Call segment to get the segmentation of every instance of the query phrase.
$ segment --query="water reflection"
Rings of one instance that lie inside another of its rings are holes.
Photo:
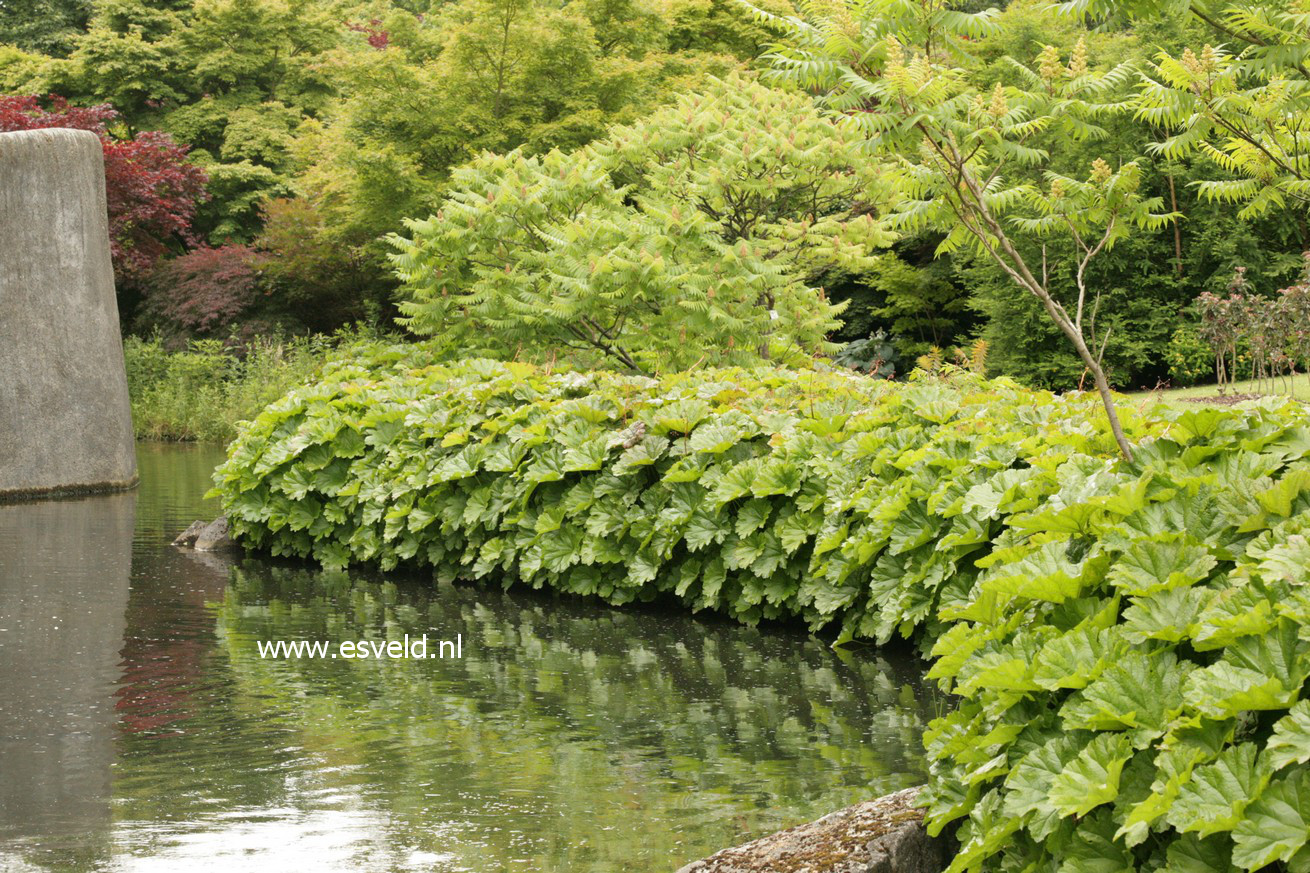
[[[0,508],[0,753],[0,866],[79,870],[234,869],[666,871],[712,850],[917,781],[922,769],[918,740],[931,706],[914,660],[837,654],[797,633],[755,630],[658,611],[618,610],[546,595],[317,572],[249,560],[236,564],[170,548],[169,536],[194,518],[217,511],[199,500],[217,455],[207,450],[142,447],[140,495]],[[388,640],[427,633],[430,639],[461,633],[464,657],[458,660],[272,660],[259,657],[257,640]]]
[[[118,653],[124,637],[135,497],[117,494],[92,501],[49,501],[0,507],[0,839],[22,828],[57,834],[84,835],[106,831],[110,822],[109,802],[116,719],[112,697],[105,693],[118,677]]]

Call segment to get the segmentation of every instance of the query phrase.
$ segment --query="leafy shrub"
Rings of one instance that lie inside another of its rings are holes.
[[[893,341],[880,328],[868,337],[844,344],[832,358],[835,364],[860,371],[876,378],[887,379],[896,378],[899,356]]]
[[[970,307],[968,293],[953,278],[951,256],[934,257],[935,241],[931,234],[899,239],[891,251],[883,252],[872,265],[856,276],[834,274],[823,277],[825,290],[833,301],[847,304],[841,315],[843,326],[830,337],[836,341],[852,341],[866,337],[880,329],[896,338],[899,352],[907,359],[913,359],[935,347],[944,348],[965,337],[976,320],[976,315]]]
[[[261,275],[283,306],[312,332],[329,332],[344,324],[360,321],[371,323],[390,323],[396,313],[390,299],[395,283],[355,246],[347,244],[333,234],[340,229],[330,225],[323,210],[310,198],[268,200],[262,206],[263,229],[255,246],[262,254]]]
[[[1098,319],[1100,338],[1106,342],[1105,365],[1113,386],[1125,390],[1145,384],[1153,385],[1167,374],[1165,355],[1173,331],[1180,325],[1179,310],[1188,304],[1192,286],[1181,287],[1173,275],[1159,270],[1141,278],[1131,270],[1142,261],[1149,234],[1129,238],[1105,256],[1100,266],[1105,276]],[[989,373],[1010,376],[1024,384],[1060,391],[1091,384],[1078,357],[1065,347],[1065,338],[1048,322],[1040,302],[1015,292],[1009,279],[981,261],[966,262],[957,256],[958,274],[969,290],[970,305],[982,315],[983,326],[979,333],[990,343]],[[1053,269],[1053,275],[1063,278],[1066,272]]]
[[[1307,869],[1310,820],[1310,586],[1306,586],[1310,555],[1310,431],[1305,414],[1288,407],[1278,414],[1200,409],[1179,415],[1166,437],[1140,447],[1133,464],[1104,465],[1090,458],[1074,458],[1061,466],[1062,492],[1015,507],[967,592],[939,606],[937,618],[950,626],[937,638],[931,674],[963,699],[957,711],[931,725],[926,739],[934,767],[927,798],[932,829],[963,818],[953,871],[984,869],[1246,871]]]
[[[1165,355],[1171,380],[1175,385],[1184,386],[1199,384],[1214,376],[1215,366],[1215,355],[1195,326],[1187,323],[1177,328],[1171,336]]]
[[[547,375],[533,366],[476,361],[442,365],[430,349],[396,347],[328,363],[320,382],[290,392],[245,428],[215,479],[236,533],[252,545],[337,566],[356,561],[428,564],[442,577],[493,578],[603,597],[615,603],[663,596],[746,620],[792,616],[850,638],[916,637],[936,658],[930,674],[962,699],[957,711],[935,721],[925,737],[934,768],[925,798],[933,830],[957,824],[961,847],[951,870],[1258,870],[1272,863],[1305,870],[1310,832],[1310,586],[1310,419],[1295,407],[1180,411],[1161,407],[1126,422],[1138,448],[1133,462],[1113,458],[1114,444],[1087,397],[1058,397],[959,372],[898,386],[843,373],[729,369],[651,379],[604,373]]]
[[[222,397],[227,380],[236,363],[235,358],[226,353],[221,342],[214,340],[194,342],[183,351],[171,351],[160,338],[146,340],[130,336],[123,343],[134,429],[138,438],[182,440],[220,440],[232,436],[221,420]]]
[[[454,173],[453,190],[434,217],[406,223],[412,238],[391,237],[394,263],[402,284],[404,324],[418,335],[453,335],[500,343],[499,357],[574,355],[576,359],[645,373],[707,364],[752,364],[792,346],[808,353],[823,351],[839,310],[810,280],[831,268],[853,270],[874,264],[871,252],[892,239],[863,198],[881,193],[880,166],[867,158],[859,133],[824,117],[804,94],[776,91],[741,77],[712,82],[706,92],[693,95],[576,153],[484,155]]]
[[[365,333],[345,330],[335,336],[284,340],[262,337],[244,346],[240,356],[215,339],[190,342],[183,350],[170,350],[161,338],[126,338],[124,348],[134,428],[138,438],[149,439],[225,442],[234,438],[239,422],[255,417],[264,407],[296,385],[308,380],[334,346],[367,343]]]
[[[1277,297],[1267,298],[1251,293],[1245,268],[1239,266],[1230,284],[1227,298],[1204,292],[1195,302],[1202,318],[1201,335],[1213,352],[1217,379],[1221,385],[1236,381],[1243,351],[1248,352],[1252,378],[1263,385],[1267,379],[1271,385],[1279,376],[1291,376],[1310,356],[1310,274],[1304,275],[1298,283],[1279,290]],[[1310,258],[1305,269],[1310,272]]]
[[[548,374],[529,365],[479,361],[442,365],[426,347],[396,347],[367,360],[344,359],[327,364],[320,382],[288,393],[242,432],[218,476],[228,513],[238,534],[275,553],[312,557],[331,567],[354,561],[431,564],[444,574],[497,578],[602,595],[615,603],[671,594],[694,608],[714,608],[742,618],[800,616],[816,628],[839,623],[848,634],[883,639],[929,618],[944,584],[966,592],[973,556],[998,530],[963,499],[973,485],[1002,481],[1040,493],[1058,490],[1057,462],[1075,453],[1105,454],[1114,444],[1086,399],[1068,399],[959,375],[955,383],[915,384],[900,390],[852,373],[725,369],[673,375],[657,380],[605,372]],[[1134,432],[1144,436],[1161,425],[1133,421]]]
[[[216,248],[200,247],[184,255],[161,263],[152,273],[147,282],[142,317],[144,323],[178,339],[225,338],[234,330],[241,328],[251,335],[261,327],[267,329],[273,326],[271,322],[260,323],[256,317],[267,296],[261,282],[260,270],[263,259],[251,246],[226,245]]]

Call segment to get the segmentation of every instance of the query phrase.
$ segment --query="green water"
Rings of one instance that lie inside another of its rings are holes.
[[[0,871],[28,870],[667,871],[716,850],[922,780],[921,731],[937,704],[920,681],[922,665],[912,658],[839,653],[793,629],[754,630],[664,610],[621,610],[535,592],[432,585],[417,577],[329,574],[250,558],[236,561],[173,549],[168,540],[191,520],[218,512],[201,498],[220,453],[210,448],[141,445],[139,492],[84,500],[0,506]],[[260,658],[258,640],[400,640],[406,635],[462,639],[461,659],[297,660]]]

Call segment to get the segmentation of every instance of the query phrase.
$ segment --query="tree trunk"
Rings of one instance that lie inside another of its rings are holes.
[[[1050,317],[1073,344],[1088,371],[1092,374],[1103,404],[1113,437],[1124,459],[1131,462],[1133,458],[1132,446],[1126,439],[1106,376],[1099,360],[1089,349],[1081,329],[1081,304],[1079,311],[1079,323],[1075,324],[1062,307],[1050,294],[1045,285],[1034,277],[1025,260],[1009,238],[999,220],[987,209],[985,192],[962,161],[957,166],[959,174],[973,197],[973,204],[966,204],[966,208],[972,208],[995,239],[995,248],[981,232],[979,228],[967,228],[981,239],[992,257],[1018,284],[1040,300]]]
[[[1133,458],[1132,446],[1127,440],[1120,421],[1109,384],[1101,364],[1092,354],[1080,332],[1065,319],[1056,318],[1058,311],[1053,308],[1053,303],[1047,294],[1043,301],[1057,323],[1073,343],[1080,357],[1093,378],[1104,407],[1113,437],[1123,457],[1131,462]]]
[[[1182,243],[1180,222],[1176,219],[1172,221],[1174,238],[1175,256],[1176,276],[1181,278],[1183,274],[1182,257]],[[1174,176],[1170,172],[1167,176],[1171,203],[1171,211],[1177,214],[1178,210]]]
[[[1133,458],[1132,447],[1125,436],[1105,373],[1100,361],[1090,350],[1080,328],[1071,321],[1066,313],[1050,294],[1048,290],[1032,276],[1021,255],[1000,229],[998,224],[993,224],[1000,246],[1013,262],[1013,267],[1009,271],[1018,282],[1041,301],[1049,316],[1073,344],[1087,371],[1091,373],[1104,407],[1113,437],[1124,459],[1131,462]],[[1007,266],[993,255],[1003,267]]]

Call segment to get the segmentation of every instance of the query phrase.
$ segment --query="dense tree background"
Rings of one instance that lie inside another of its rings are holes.
[[[481,0],[373,2],[302,0],[0,0],[0,95],[39,99],[42,111],[104,106],[107,150],[164,136],[206,182],[191,197],[185,227],[136,228],[137,240],[120,254],[120,287],[127,323],[138,332],[161,329],[175,341],[264,331],[323,332],[354,321],[390,326],[398,310],[387,236],[433,213],[452,192],[452,172],[485,152],[531,155],[574,151],[724,76],[757,74],[771,35],[734,0]],[[1154,154],[1143,167],[1143,190],[1183,216],[1176,226],[1137,234],[1095,261],[1090,279],[1104,290],[1104,326],[1112,328],[1105,362],[1116,387],[1135,388],[1185,376],[1169,366],[1196,321],[1189,304],[1205,291],[1221,293],[1239,265],[1257,293],[1269,293],[1294,281],[1310,239],[1302,208],[1245,220],[1231,206],[1202,199],[1195,183],[1215,177],[1215,166],[1193,155],[1169,159]],[[988,342],[987,370],[1053,389],[1078,385],[1083,368],[1038,307],[994,266],[963,252],[937,257],[938,236],[906,236],[860,270],[829,267],[808,278],[828,299],[846,306],[830,339],[845,343],[885,332],[905,362],[932,350]],[[1005,56],[1032,59],[1048,44],[1067,48],[1083,37],[1094,68],[1129,60],[1145,69],[1157,55],[1215,39],[1205,24],[1188,15],[1103,16],[1090,24],[1055,11],[1043,0],[1016,0],[1002,6],[994,32],[971,41],[968,63],[983,80],[1014,84]],[[1113,165],[1143,153],[1170,133],[1124,116],[1110,122],[1110,139],[1070,146],[1052,159],[1055,169],[1078,176],[1098,156]]]
[[[535,0],[463,0],[448,4],[330,3],[311,0],[99,0],[84,5],[55,0],[4,0],[0,5],[0,94],[33,97],[55,95],[77,106],[108,104],[125,139],[156,130],[189,147],[188,160],[209,179],[190,226],[195,243],[263,254],[259,280],[275,301],[279,324],[319,331],[353,320],[388,321],[394,310],[384,234],[402,229],[402,218],[426,215],[444,195],[451,170],[483,151],[574,149],[601,135],[611,123],[630,122],[714,74],[725,74],[760,52],[766,34],[729,0],[690,0],[650,5],[630,0],[579,0],[563,5]],[[160,278],[124,290],[123,302],[139,328],[158,323],[160,312],[204,309],[200,300],[138,311],[136,300],[159,292]],[[226,307],[232,318],[210,325],[209,333],[242,328],[240,310]],[[166,239],[175,255],[185,254],[187,240]],[[179,336],[188,334],[187,324],[171,324]]]

